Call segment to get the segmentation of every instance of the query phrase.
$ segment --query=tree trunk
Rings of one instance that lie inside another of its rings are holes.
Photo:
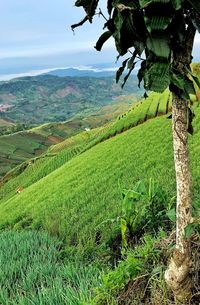
[[[174,157],[176,176],[177,192],[176,225],[176,248],[171,259],[168,269],[165,274],[165,278],[168,285],[173,290],[176,301],[184,304],[191,296],[191,289],[192,287],[189,273],[191,266],[191,261],[190,240],[185,238],[185,228],[191,221],[191,177],[189,165],[188,144],[187,119],[187,101],[180,99],[173,93],[172,116],[173,144],[174,150]]]
[[[177,303],[188,304],[192,294],[192,283],[190,277],[190,270],[192,265],[191,258],[190,239],[185,239],[185,228],[191,223],[192,217],[191,181],[191,176],[189,163],[188,140],[188,101],[180,98],[176,93],[173,93],[172,112],[172,126],[173,138],[174,158],[176,177],[177,195],[176,218],[176,247],[168,267],[168,269],[165,273],[165,279],[168,285],[172,290]],[[189,67],[192,59],[192,52],[195,34],[195,29],[192,23],[188,25],[185,39],[185,43],[182,50],[175,54],[174,53],[173,63],[176,69],[182,73],[185,66]]]

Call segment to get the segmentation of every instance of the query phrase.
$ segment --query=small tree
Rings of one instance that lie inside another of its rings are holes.
[[[172,125],[175,169],[176,173],[177,195],[176,220],[176,247],[165,275],[165,279],[169,287],[173,290],[176,301],[184,304],[191,297],[192,285],[189,273],[191,266],[191,258],[190,239],[185,239],[185,229],[191,222],[192,218],[191,213],[192,208],[191,201],[191,174],[189,165],[188,144],[188,132],[192,133],[191,119],[192,115],[190,108],[190,98],[189,94],[195,94],[193,83],[191,78],[198,83],[198,79],[193,76],[191,72],[190,64],[192,60],[192,52],[194,39],[196,30],[200,31],[200,0],[107,0],[107,8],[109,17],[106,21],[104,29],[107,29],[99,39],[96,44],[96,48],[99,52],[104,44],[110,37],[114,37],[116,48],[120,56],[129,55],[117,72],[116,76],[117,82],[127,66],[128,72],[124,79],[124,84],[133,70],[137,62],[141,61],[140,69],[138,73],[139,85],[143,81],[144,89],[152,91],[163,92],[168,86],[173,95],[172,110]],[[100,0],[77,0],[75,4],[78,7],[83,7],[86,13],[85,18],[80,22],[72,26],[72,29],[82,25],[88,20],[91,24]],[[100,14],[105,17],[100,10]]]

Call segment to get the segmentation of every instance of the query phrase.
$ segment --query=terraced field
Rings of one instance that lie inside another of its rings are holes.
[[[102,243],[108,242],[112,234],[109,223],[102,225],[105,220],[115,218],[120,212],[120,205],[121,199],[118,187],[118,179],[122,185],[129,187],[136,181],[142,178],[148,179],[150,177],[156,178],[168,193],[172,196],[175,192],[171,131],[171,121],[164,116],[146,122],[140,125],[97,145],[66,162],[71,151],[63,151],[55,157],[54,161],[49,158],[49,169],[46,162],[36,163],[33,168],[31,166],[18,177],[8,182],[1,188],[0,223],[1,228],[43,228],[64,238],[68,245],[78,244],[80,248],[84,245],[86,251],[91,243],[95,247],[95,230],[101,230]],[[196,107],[195,134],[190,140],[194,182],[194,198],[198,197],[199,169],[198,159],[199,151],[199,110],[198,103]],[[23,177],[27,184],[23,193],[19,195],[15,193],[16,183]],[[52,173],[39,180],[39,175],[44,176],[45,166],[47,171]]]
[[[53,123],[45,124],[27,131],[18,132],[10,135],[0,136],[0,179],[13,168],[28,159],[39,156],[46,151],[49,146],[62,142],[63,140],[72,136],[82,131],[86,128],[93,128],[104,124],[109,121],[111,121],[117,117],[120,113],[129,109],[130,105],[136,101],[136,97],[132,95],[128,96],[123,96],[108,105],[104,106],[96,112],[81,116],[76,117],[69,121],[61,123]],[[1,124],[5,123],[3,120]]]
[[[171,121],[167,117],[166,113],[170,111],[171,103],[170,97],[167,91],[162,96],[154,94],[117,118],[117,120],[102,127],[83,132],[49,148],[46,154],[23,163],[9,174],[0,189],[0,230],[5,231],[1,237],[1,249],[11,248],[12,258],[23,257],[23,261],[18,259],[18,265],[12,264],[12,270],[15,281],[11,280],[6,256],[3,250],[0,259],[2,274],[5,280],[6,285],[2,285],[0,292],[0,303],[4,304],[5,300],[9,304],[29,304],[30,302],[43,305],[54,303],[70,305],[84,305],[95,304],[92,298],[95,291],[91,288],[101,285],[102,281],[100,276],[99,259],[110,266],[113,257],[116,253],[116,241],[120,232],[119,216],[121,215],[121,191],[119,187],[131,189],[137,180],[154,178],[161,186],[166,193],[168,202],[174,196],[176,190],[173,161],[171,126]],[[199,142],[200,134],[200,106],[198,102],[193,105],[196,116],[194,122],[194,135],[190,139],[191,164],[193,175],[193,202],[199,208],[199,199],[200,167],[199,160],[200,146]],[[95,262],[94,266],[87,266],[86,261]],[[19,195],[16,191],[20,186],[23,190]],[[36,270],[40,270],[42,277],[38,278]],[[53,239],[43,231],[58,238]],[[31,261],[24,258],[31,254]],[[15,294],[10,294],[11,289],[15,289]],[[25,232],[33,229],[38,232]],[[39,285],[35,287],[35,280]],[[13,287],[8,286],[11,281]]]
[[[144,122],[147,120],[159,115],[166,114],[171,108],[171,99],[168,91],[166,91],[161,95],[152,92],[148,98],[143,100],[136,104],[130,109],[122,115],[118,116],[117,120],[100,127],[85,131],[67,139],[55,145],[49,147],[46,153],[46,159],[42,156],[31,161],[27,161],[17,168],[7,174],[3,181],[7,181],[10,177],[15,176],[22,172],[20,176],[15,179],[15,189],[19,185],[23,185],[27,186],[34,182],[35,182],[42,178],[75,156],[87,150],[97,144],[124,131]],[[52,132],[48,125],[45,125],[40,128],[36,128],[32,131],[38,135],[41,135],[50,140],[50,132]],[[41,168],[38,175],[32,174],[38,166]],[[8,195],[10,193],[6,191]]]
[[[6,174],[10,170],[17,165],[20,164],[26,160],[42,154],[48,147],[52,145],[60,142],[69,135],[69,129],[72,133],[69,122],[64,124],[48,124],[39,128],[28,131],[19,132],[11,135],[0,136],[0,177]]]

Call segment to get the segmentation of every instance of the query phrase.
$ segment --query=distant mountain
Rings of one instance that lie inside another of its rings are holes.
[[[65,69],[59,69],[48,72],[47,74],[62,77],[97,77],[95,78],[104,77],[114,77],[115,73],[115,70],[111,68],[112,69],[101,69],[103,70],[95,69],[88,69],[87,71],[86,67],[84,70],[80,69],[72,68],[69,68]]]
[[[53,75],[38,75],[40,76],[18,78],[8,81],[0,82],[0,103],[2,110],[0,113],[0,119],[10,119],[15,122],[34,124],[39,124],[47,122],[59,121],[63,121],[75,116],[86,113],[87,114],[97,110],[106,105],[110,104],[114,100],[121,95],[127,95],[134,94],[136,98],[142,94],[141,90],[137,86],[137,81],[136,77],[132,77],[127,83],[122,91],[120,84],[116,84],[114,77],[75,76],[61,77]],[[72,69],[71,72],[76,73]],[[5,107],[2,105],[8,105]]]

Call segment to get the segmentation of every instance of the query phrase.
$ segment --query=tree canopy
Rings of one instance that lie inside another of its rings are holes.
[[[124,79],[124,85],[138,61],[142,62],[138,73],[139,85],[143,80],[145,89],[158,92],[162,92],[169,86],[170,90],[175,93],[181,98],[189,98],[189,94],[194,94],[194,88],[192,78],[199,84],[198,79],[193,76],[189,64],[176,59],[177,55],[184,52],[188,53],[186,49],[186,42],[196,30],[200,31],[200,4],[199,0],[107,0],[107,7],[108,17],[104,27],[105,31],[96,43],[96,48],[99,52],[104,44],[110,37],[114,37],[116,48],[120,56],[129,55],[123,62],[116,75],[117,82],[126,68],[128,72]],[[72,30],[88,21],[92,23],[93,18],[97,11],[99,0],[77,0],[74,4],[78,7],[83,7],[86,13],[85,18],[79,23],[72,25]],[[191,57],[191,49],[188,55]]]

